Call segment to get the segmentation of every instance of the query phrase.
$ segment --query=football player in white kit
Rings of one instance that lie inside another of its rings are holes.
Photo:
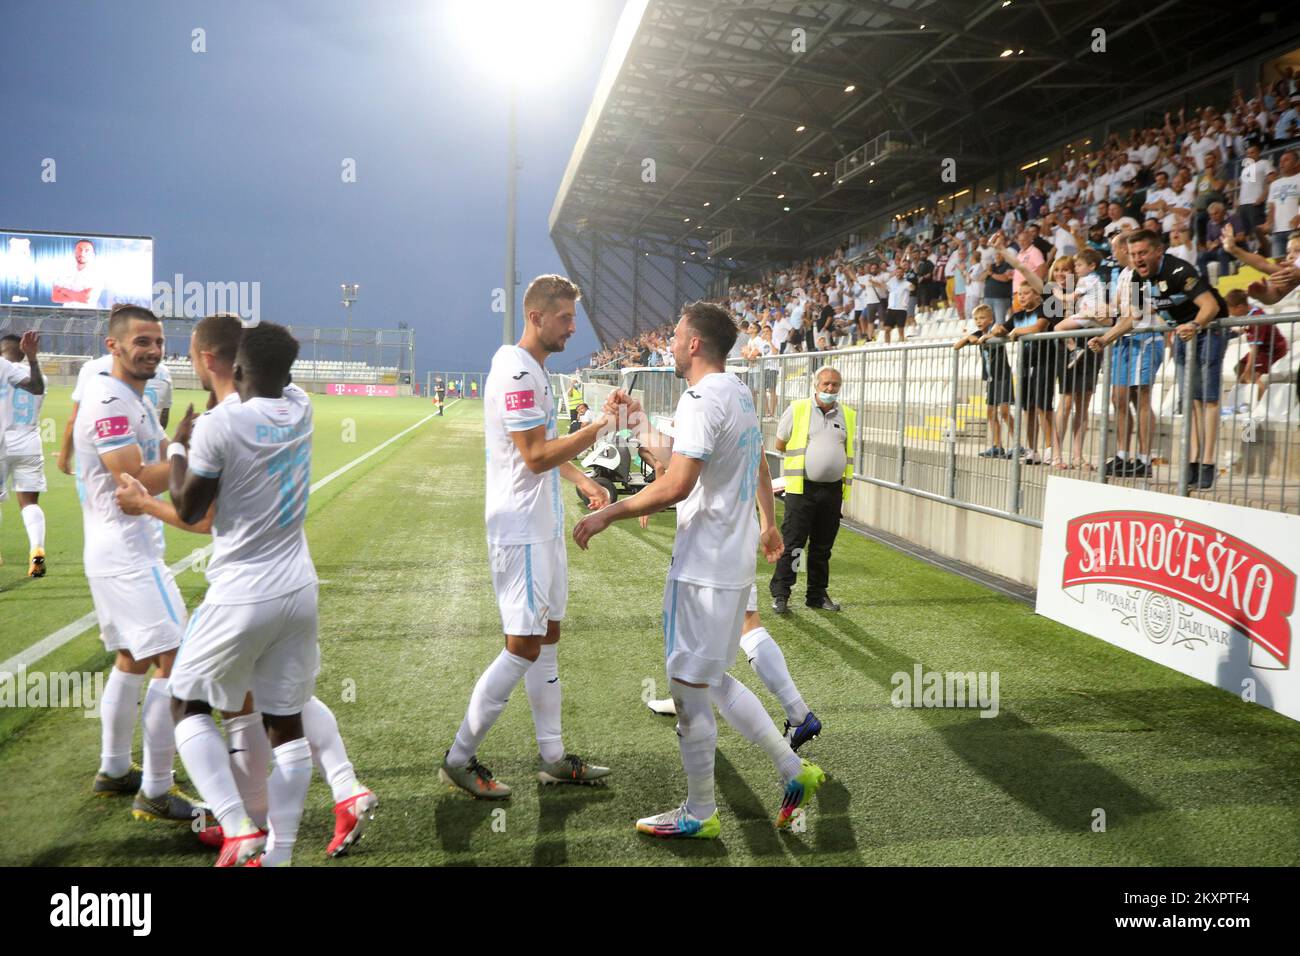
[[[822,734],[822,724],[805,702],[791,675],[780,647],[763,624],[759,614],[756,585],[751,585],[741,632],[740,649],[764,685],[778,700],[786,715],[784,735],[796,753],[802,745]],[[661,448],[643,448],[640,455],[655,466],[657,480],[666,474],[666,467],[659,462],[660,456],[669,456],[671,452]],[[674,701],[671,697],[646,701],[651,712],[665,716],[677,716]],[[759,497],[770,484],[770,472],[766,477],[760,474]],[[760,539],[766,534],[765,517],[760,503]],[[660,425],[660,433],[671,441],[667,426]],[[640,517],[641,528],[648,527],[648,514]],[[632,407],[639,411],[639,404]],[[766,468],[765,459],[761,467]]]
[[[312,408],[308,396],[289,381],[299,344],[283,326],[263,322],[242,332],[233,375],[237,390],[196,420],[190,407],[169,449],[171,498],[180,520],[192,524],[203,519],[215,503],[212,523],[215,551],[206,571],[210,589],[192,617],[171,679],[177,747],[188,771],[222,827],[223,843],[217,866],[290,864],[312,770],[312,754],[301,720],[319,672],[317,577],[303,530],[310,483]],[[257,828],[246,809],[212,711],[237,712],[243,708],[250,687],[270,739],[274,767],[268,785],[267,832]]]
[[[18,498],[20,510],[29,538],[29,577],[42,577],[45,573],[44,533],[45,529],[44,515],[38,503],[39,492],[46,490],[39,430],[39,416],[44,397],[44,381],[37,357],[39,341],[35,331],[20,336],[11,334],[0,337],[0,504],[6,500],[8,483],[12,483]]]
[[[102,740],[101,765],[92,787],[96,795],[135,794],[132,813],[138,819],[191,823],[196,803],[173,785],[175,739],[170,717],[169,676],[186,622],[186,608],[171,572],[164,562],[163,524],[152,517],[124,515],[113,500],[121,475],[135,477],[154,495],[167,488],[166,437],[142,395],[164,352],[163,326],[151,311],[133,305],[113,310],[106,342],[112,356],[112,370],[92,376],[86,383],[73,429],[77,480],[84,525],[84,567],[105,648],[116,653],[116,661],[101,699]],[[140,691],[150,667],[156,668],[140,709],[144,743],[143,768],[135,769],[130,758]]]
[[[754,505],[756,496],[764,513],[762,545],[769,562],[781,553],[770,482],[763,456],[762,438],[750,391],[738,378],[724,372],[725,358],[734,344],[737,329],[726,311],[715,304],[699,302],[686,306],[674,333],[673,351],[676,374],[688,382],[674,414],[674,450],[665,475],[637,494],[582,519],[573,530],[574,541],[582,548],[615,520],[640,517],[677,504],[677,530],[664,598],[664,640],[670,689],[677,710],[679,743],[689,794],[679,808],[636,821],[637,830],[659,837],[715,838],[721,833],[713,786],[717,733],[714,705],[735,729],[770,756],[785,786],[775,825],[785,829],[825,779],[822,769],[795,754],[753,693],[725,671],[737,656],[747,601],[754,582],[755,554],[760,536]]]
[[[336,717],[323,701],[314,696],[305,704],[302,715],[304,732],[310,744],[314,762],[334,797],[335,831],[325,851],[331,857],[343,856],[362,836],[366,823],[373,818],[379,799],[367,788],[360,784],[339,731]],[[250,692],[239,712],[222,711],[222,728],[226,734],[232,769],[246,812],[258,829],[266,830],[268,768],[271,763],[271,744]],[[191,336],[191,362],[202,387],[210,392],[210,408],[236,394],[234,367],[243,330],[239,317],[229,314],[207,316],[194,325]],[[150,496],[140,483],[129,479],[114,493],[119,506],[129,514],[147,513],[185,531],[210,535],[215,506],[194,525],[183,522],[170,502]],[[219,825],[205,828],[198,836],[205,845],[221,848],[225,836]]]
[[[494,356],[483,394],[486,450],[486,521],[490,567],[506,645],[475,684],[463,722],[439,770],[440,780],[479,799],[506,799],[511,791],[476,760],[478,747],[505,707],[511,692],[523,679],[533,716],[540,755],[539,779],[545,784],[589,784],[608,776],[609,769],[588,764],[579,756],[565,752],[561,731],[561,691],[556,651],[567,602],[567,556],[559,478],[573,482],[595,509],[608,503],[608,493],[570,462],[610,423],[605,416],[562,437],[557,437],[556,404],[543,363],[549,354],[562,351],[574,330],[579,288],[565,277],[547,274],[532,281],[523,299],[525,326],[518,346],[503,345]]]
[[[110,353],[86,361],[79,369],[71,398],[72,406],[65,428],[56,462],[58,469],[68,475],[73,475],[73,429],[85,384],[96,375],[112,371],[113,357]],[[152,406],[163,428],[167,426],[172,398],[172,382],[170,372],[161,361],[157,368],[155,378],[165,379],[163,383],[155,384],[152,379],[146,385],[144,400]]]

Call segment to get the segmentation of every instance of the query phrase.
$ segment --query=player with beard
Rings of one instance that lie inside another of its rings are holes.
[[[567,556],[559,478],[573,482],[596,510],[608,503],[608,493],[570,461],[593,443],[610,421],[606,415],[562,437],[557,437],[556,401],[543,365],[548,355],[562,351],[574,331],[579,287],[563,276],[544,274],[531,282],[523,298],[525,328],[518,345],[503,345],[494,355],[484,391],[486,462],[486,524],[491,575],[505,634],[505,647],[476,682],[463,721],[439,771],[440,780],[479,799],[506,799],[512,791],[476,759],[479,746],[502,712],[513,689],[523,679],[533,716],[540,755],[539,779],[545,784],[590,784],[608,776],[610,769],[591,765],[564,749],[561,731],[561,693],[556,650],[567,603]]]
[[[361,837],[368,821],[373,819],[379,799],[359,781],[339,731],[336,717],[323,701],[313,695],[302,710],[303,727],[316,767],[334,795],[335,831],[325,851],[331,857],[343,856]],[[222,728],[226,734],[232,772],[248,817],[259,830],[267,829],[268,769],[271,762],[271,743],[264,726],[263,715],[256,710],[251,691],[238,712],[222,711]],[[205,317],[196,324],[191,335],[191,362],[202,387],[210,392],[210,409],[238,394],[233,370],[244,327],[238,317],[228,313]],[[170,502],[151,496],[137,480],[125,478],[116,493],[117,504],[128,514],[147,513],[185,531],[210,535],[215,505],[194,525],[183,522]],[[205,844],[220,849],[225,838],[221,825],[207,827],[199,836]]]
[[[687,780],[687,799],[676,809],[636,821],[638,831],[662,838],[716,838],[720,833],[714,782],[717,734],[714,706],[735,729],[769,756],[782,779],[783,795],[775,825],[786,829],[826,778],[822,769],[796,755],[751,690],[726,672],[739,650],[747,602],[754,584],[756,548],[761,541],[767,561],[774,562],[784,549],[775,522],[771,481],[764,461],[762,437],[750,391],[723,367],[737,333],[727,311],[708,302],[687,305],[675,329],[673,350],[676,375],[688,382],[673,416],[674,442],[666,474],[641,491],[579,521],[572,536],[584,551],[592,538],[617,520],[651,514],[677,504],[677,528],[664,597],[664,635],[667,676],[678,719],[679,746]],[[631,414],[640,409],[621,392],[610,399],[627,405]],[[762,535],[755,511],[756,500],[763,513]]]
[[[135,305],[113,309],[106,342],[113,357],[112,370],[95,375],[86,384],[72,432],[84,525],[84,567],[105,648],[116,653],[116,661],[101,699],[102,740],[101,765],[92,788],[97,795],[134,794],[133,815],[138,819],[189,823],[195,818],[195,801],[175,788],[172,771],[176,746],[170,714],[170,674],[186,623],[186,608],[171,571],[164,562],[163,523],[147,515],[127,516],[116,505],[113,494],[123,475],[137,479],[152,495],[167,490],[166,437],[143,393],[162,359],[165,342],[161,322],[151,311]],[[137,708],[143,725],[143,767],[137,770],[130,761]],[[156,668],[140,709],[139,696],[150,667]]]

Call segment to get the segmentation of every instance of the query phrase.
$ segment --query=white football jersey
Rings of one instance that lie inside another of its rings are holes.
[[[280,399],[252,398],[243,403],[235,393],[195,421],[187,467],[197,476],[220,479],[213,525],[213,555],[206,572],[209,583],[205,604],[248,604],[282,596],[318,581],[303,529],[309,495],[313,420],[310,399],[302,389],[289,384]]]
[[[154,379],[146,380],[144,396],[153,406],[156,413],[160,415],[162,411],[170,408],[172,404],[173,386],[172,374],[164,363],[159,363]]]
[[[156,414],[171,406],[173,390],[171,372],[160,362],[154,379],[146,380],[144,398],[153,408]],[[80,403],[85,383],[100,373],[111,373],[113,368],[113,354],[105,354],[83,364],[79,370],[71,399],[73,403]]]
[[[527,351],[517,346],[505,345],[495,353],[484,390],[486,465],[486,500],[485,515],[488,543],[499,545],[540,543],[563,535],[564,515],[560,495],[558,467],[538,476],[528,469],[510,434],[544,426],[547,440],[557,437],[555,401],[546,372]]]
[[[732,373],[709,373],[683,392],[675,411],[673,452],[703,461],[700,477],[687,498],[677,506],[677,529],[668,579],[721,588],[749,588],[754,580],[759,527],[756,510],[759,465],[764,445],[750,390]]]
[[[0,436],[10,428],[15,416],[14,393],[22,391],[16,387],[30,377],[30,371],[27,366],[13,363],[0,356]],[[33,397],[24,392],[23,394]]]
[[[162,562],[164,554],[163,522],[147,515],[131,516],[122,513],[113,497],[118,483],[100,459],[100,453],[138,444],[144,465],[159,463],[165,435],[151,406],[140,398],[130,386],[107,373],[91,376],[85,384],[74,428],[77,485],[84,519],[84,573],[89,577],[108,577],[140,571]]]
[[[111,373],[113,366],[113,357],[110,353],[85,362],[78,371],[77,377],[71,399],[75,403],[80,403],[85,386],[94,376],[104,372]]]
[[[24,381],[30,377],[30,369],[24,364],[10,363],[0,358],[10,369],[0,369],[0,427],[3,431],[4,448],[0,453],[13,457],[41,455],[40,417],[45,394],[36,395],[17,387],[17,383]]]

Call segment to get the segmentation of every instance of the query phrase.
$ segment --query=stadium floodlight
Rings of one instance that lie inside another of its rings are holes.
[[[545,86],[545,78],[561,70],[573,59],[565,54],[589,44],[597,17],[593,15],[597,0],[456,0],[443,8],[449,16],[452,39],[496,82],[504,81],[508,89],[507,209],[503,333],[503,344],[515,343],[516,291],[516,200],[519,163],[517,104],[520,83],[530,92]]]
[[[347,362],[351,362],[352,309],[359,292],[359,284],[353,283],[342,283],[341,287],[342,295],[342,304],[345,309],[346,320],[345,345]]]

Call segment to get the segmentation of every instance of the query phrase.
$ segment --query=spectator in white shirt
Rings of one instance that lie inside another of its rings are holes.
[[[1273,258],[1280,258],[1285,255],[1287,242],[1292,230],[1300,226],[1300,208],[1300,161],[1294,148],[1282,152],[1279,157],[1279,176],[1269,185],[1267,225],[1270,231]]]

